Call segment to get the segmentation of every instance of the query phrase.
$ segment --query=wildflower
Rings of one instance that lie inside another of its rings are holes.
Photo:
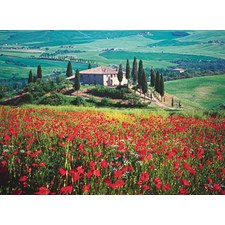
[[[188,190],[184,188],[180,188],[179,190],[179,194],[182,195],[187,195],[188,194]]]
[[[73,189],[72,185],[67,186],[63,187],[62,187],[59,192],[61,193],[59,194],[71,194]]]
[[[190,186],[190,185],[189,181],[184,179],[185,180],[181,180],[180,183],[185,186]]]
[[[21,182],[25,182],[28,178],[27,176],[23,176],[19,178],[20,183]]]
[[[100,171],[98,170],[94,170],[93,172],[93,176],[94,175],[98,177],[100,176]]]
[[[140,179],[144,182],[148,181],[149,179],[149,177],[148,172],[142,172],[141,177]]]

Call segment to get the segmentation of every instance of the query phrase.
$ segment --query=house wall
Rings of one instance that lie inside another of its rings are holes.
[[[119,85],[119,80],[118,82],[117,74],[114,74],[110,75],[104,75],[104,86],[115,86]],[[125,74],[121,83],[121,85],[127,84],[127,79],[125,78]]]
[[[82,75],[81,73],[82,77],[82,80],[84,84],[98,84],[103,85],[103,75],[98,75],[88,74],[90,75],[86,74]]]

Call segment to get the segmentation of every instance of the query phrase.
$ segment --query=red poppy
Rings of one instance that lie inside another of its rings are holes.
[[[47,164],[44,162],[42,162],[38,165],[41,167],[45,166]]]
[[[40,187],[38,192],[35,192],[35,195],[47,195],[51,192],[50,191],[47,187]]]
[[[28,178],[27,176],[23,176],[19,178],[20,183],[21,182],[25,182]]]
[[[116,171],[114,173],[114,178],[121,178],[123,176],[123,172],[120,170]]]
[[[98,178],[100,175],[100,171],[97,169],[93,171],[93,175],[97,176]]]
[[[82,166],[80,166],[75,169],[77,170],[79,174],[83,174],[84,172],[84,168],[83,170]]]
[[[189,181],[184,179],[185,180],[181,180],[180,183],[185,186],[190,186],[190,185]]]
[[[207,178],[208,183],[212,183],[213,182],[211,178]]]
[[[179,190],[179,194],[182,195],[187,195],[188,194],[188,190],[184,188],[180,188]]]
[[[148,172],[142,172],[141,177],[140,179],[144,182],[148,181],[149,179],[149,177]]]
[[[85,184],[82,189],[83,191],[84,192],[89,193],[90,191],[90,184]]]
[[[71,194],[73,189],[73,186],[71,185],[63,187],[60,189],[60,194]]]
[[[101,167],[106,168],[110,165],[109,164],[106,160],[103,160],[100,164]]]
[[[164,191],[169,190],[171,189],[171,185],[169,184],[164,184],[162,187],[163,192]]]
[[[117,189],[125,185],[125,182],[122,180],[118,180],[113,184],[111,184],[111,186],[113,189]]]
[[[219,192],[220,192],[221,188],[221,186],[219,184],[215,183],[213,185],[214,190],[215,190]]]
[[[61,176],[65,176],[67,171],[62,168],[59,168],[58,170]]]
[[[150,186],[145,184],[140,188],[145,191],[146,191],[150,189]]]

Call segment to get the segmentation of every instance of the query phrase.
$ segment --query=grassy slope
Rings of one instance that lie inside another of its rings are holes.
[[[217,106],[222,103],[225,103],[225,75],[215,75],[217,76],[212,76],[202,77],[187,79],[165,82],[165,90],[169,93],[174,95],[178,97],[181,101],[182,102],[190,107],[199,108],[204,108],[209,109]]]

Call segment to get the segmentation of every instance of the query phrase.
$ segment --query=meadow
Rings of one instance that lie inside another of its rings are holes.
[[[190,108],[194,108],[203,109],[203,108],[208,109],[212,108],[217,109],[221,104],[225,104],[225,96],[224,92],[225,88],[225,75],[223,74],[224,75],[219,75],[203,77],[198,77],[192,78],[173,81],[165,82],[165,88],[167,92],[177,97],[184,103],[186,107]]]
[[[174,114],[166,115],[155,114],[147,111],[143,114],[138,112],[125,113],[111,110],[101,111],[93,109],[71,108],[32,106],[20,107],[22,108],[0,107],[0,194],[14,195],[18,194],[53,195],[62,195],[69,194],[80,195],[84,194],[101,195],[137,195],[141,194],[150,195],[178,195],[189,194],[210,195],[225,194],[224,180],[225,176],[224,159],[225,155],[224,148],[225,122],[224,117],[217,116],[194,117]]]

